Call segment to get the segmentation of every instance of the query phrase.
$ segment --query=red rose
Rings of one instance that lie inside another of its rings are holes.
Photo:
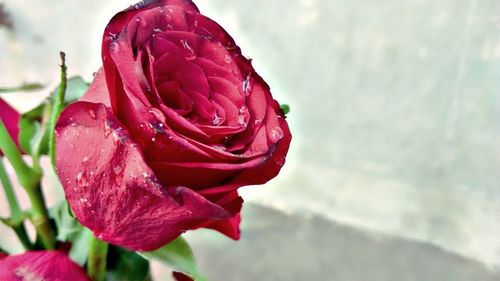
[[[242,201],[236,189],[244,185],[262,184],[276,176],[283,165],[291,138],[290,131],[278,103],[273,99],[268,86],[256,72],[230,36],[217,23],[202,15],[191,1],[179,0],[142,2],[114,16],[104,31],[102,46],[103,70],[99,71],[86,94],[62,113],[57,126],[57,171],[70,205],[78,219],[103,240],[134,250],[150,250],[160,247],[189,229],[207,227],[215,229],[235,239],[239,238],[239,217]]]
[[[0,119],[4,124],[4,125],[9,133],[17,145],[18,143],[19,127],[19,123],[20,115],[18,112],[2,99],[0,97]],[[0,154],[1,156],[1,151]]]
[[[64,280],[79,281],[90,281],[82,268],[68,258],[65,254],[58,251],[33,251],[18,255],[3,257],[5,258],[0,257],[0,280],[5,281],[31,280],[56,281]]]

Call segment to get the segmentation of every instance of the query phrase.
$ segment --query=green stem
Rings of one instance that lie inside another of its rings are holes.
[[[32,249],[32,244],[27,234],[26,228],[23,223],[24,219],[24,215],[19,206],[19,204],[15,193],[10,180],[6,171],[1,157],[0,159],[0,181],[2,185],[8,202],[11,215],[9,221],[11,222],[11,226],[25,249],[28,250]]]
[[[11,164],[15,171],[21,185],[25,188],[31,188],[37,185],[40,180],[41,176],[40,174],[36,172],[30,167],[26,163],[23,159],[20,152],[18,148],[12,139],[5,126],[3,122],[0,119],[0,149],[4,154]]]
[[[65,52],[60,52],[61,61],[60,86],[53,98],[53,104],[50,118],[49,123],[49,151],[51,159],[52,166],[55,167],[55,129],[58,117],[62,111],[67,84],[67,68],[65,64]]]
[[[19,206],[19,204],[11,183],[7,173],[4,166],[2,159],[0,157],[0,182],[1,182],[8,202],[11,216],[11,219],[15,220],[20,217],[22,216],[22,212]]]
[[[91,233],[90,240],[87,267],[87,272],[90,278],[95,281],[103,281],[105,277],[106,269],[106,262],[109,245],[107,243],[95,238]]]
[[[55,249],[56,243],[55,233],[50,223],[48,215],[48,210],[44,198],[42,190],[40,185],[38,185],[32,189],[27,191],[32,207],[32,214],[31,219],[36,229],[38,234],[39,234],[46,249]]]
[[[0,119],[0,148],[13,167],[20,183],[24,188],[27,193],[32,205],[32,221],[38,233],[41,237],[44,245],[47,249],[54,249],[56,240],[54,232],[48,218],[48,214],[40,184],[41,176],[41,172],[33,169],[25,163],[16,145],[10,136],[2,121]]]
[[[28,235],[25,227],[23,223],[21,222],[22,223],[17,226],[13,226],[13,229],[21,243],[26,250],[30,250],[33,249],[33,245]]]
[[[52,104],[48,102],[44,108],[41,123],[41,127],[39,133],[34,137],[32,150],[33,168],[33,169],[37,170],[41,170],[39,162],[42,147],[42,143],[43,143],[46,136],[45,132],[48,132],[48,128],[47,130],[51,116],[52,108]]]

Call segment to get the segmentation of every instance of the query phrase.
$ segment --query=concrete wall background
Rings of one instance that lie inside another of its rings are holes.
[[[311,215],[320,217],[333,228],[338,224],[364,233],[374,242],[380,236],[399,241],[401,247],[372,248],[387,262],[373,265],[380,274],[395,272],[390,259],[408,246],[422,261],[435,256],[435,252],[420,249],[430,246],[447,252],[440,261],[453,263],[460,256],[476,264],[482,273],[472,280],[487,280],[500,265],[500,51],[500,2],[493,0],[442,0],[384,1],[311,0],[239,1],[207,0],[197,2],[202,12],[216,20],[232,34],[247,56],[253,58],[256,69],[270,84],[275,97],[292,108],[289,119],[294,138],[287,163],[279,177],[265,186],[243,188],[246,201],[251,203],[243,213],[253,220],[244,223],[247,229],[253,229],[258,221],[273,225],[273,216],[260,218],[250,215],[264,206],[298,222]],[[64,50],[67,54],[70,74],[79,74],[89,79],[100,64],[99,48],[102,30],[112,14],[134,2],[117,0],[103,1],[8,0],[4,3],[14,22],[14,30],[0,29],[0,86],[13,86],[31,80],[55,85],[58,75],[58,50]],[[247,253],[250,267],[259,262],[258,253],[252,251],[252,236],[243,232],[244,240],[239,244],[203,232],[190,234],[202,266],[215,277],[226,276],[211,269],[212,255],[220,253],[222,261],[232,247]],[[6,96],[21,111],[32,107],[48,92],[40,91],[39,98],[24,94]],[[413,259],[414,265],[397,271],[402,280],[430,280],[429,278],[411,279],[413,273],[423,271]],[[299,228],[283,234],[283,240],[294,241],[306,249],[311,247],[293,236],[309,230]],[[334,240],[313,241],[333,251]],[[280,267],[269,265],[263,280],[273,280],[273,268]],[[273,227],[259,227],[259,231],[272,235]],[[316,259],[334,258],[320,254],[322,247],[317,247]],[[341,275],[338,280],[358,280],[355,276]],[[56,189],[47,191],[54,198],[61,195]],[[433,280],[458,280],[450,275]],[[350,264],[353,274],[360,269]],[[5,240],[2,227],[0,245]],[[353,243],[347,234],[345,244]],[[6,211],[5,206],[0,206],[1,215]]]

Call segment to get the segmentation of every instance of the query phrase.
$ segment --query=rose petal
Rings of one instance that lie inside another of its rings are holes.
[[[12,107],[6,102],[2,99],[0,97],[0,120],[2,121],[8,132],[16,144],[18,144],[19,126],[20,114]]]
[[[180,272],[178,272],[174,271],[172,274],[175,280],[180,281],[192,281],[195,280],[190,277]]]
[[[57,251],[34,251],[7,257],[0,260],[0,281],[36,280],[53,281],[60,280],[83,281],[90,281],[82,268],[68,258],[64,253]]]
[[[69,203],[79,221],[94,232],[102,240],[134,250],[151,250],[159,247],[174,239],[186,230],[208,220],[220,220],[232,216],[225,209],[212,203],[188,188],[182,187],[166,188],[160,184],[155,175],[145,162],[137,146],[115,116],[104,105],[84,102],[78,102],[71,105],[62,113],[56,128],[57,138],[57,172],[62,183]]]
[[[108,88],[107,88],[104,71],[101,67],[95,74],[92,82],[87,90],[83,96],[78,101],[86,101],[96,103],[101,103],[109,107],[111,106]]]

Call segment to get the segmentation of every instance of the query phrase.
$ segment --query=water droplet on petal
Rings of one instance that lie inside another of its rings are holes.
[[[124,168],[120,165],[115,165],[113,169],[113,171],[115,174],[119,174],[122,170]]]
[[[248,74],[243,82],[242,87],[244,93],[247,97],[250,94],[251,90],[251,74]]]
[[[118,43],[114,42],[113,42],[109,45],[109,49],[111,53],[112,52],[115,53],[119,51],[119,47]]]
[[[155,108],[152,108],[147,111],[152,114],[155,118],[161,122],[165,122],[166,121],[165,116],[161,111]]]
[[[262,123],[262,119],[256,119],[254,122],[254,126],[257,127],[261,125]]]
[[[225,146],[219,145],[213,145],[212,147],[217,150],[225,152],[226,150],[227,152],[227,148]]]
[[[238,115],[238,125],[242,127],[246,127],[247,125],[247,121],[246,123],[245,116],[243,115]]]
[[[272,129],[271,128],[270,135],[270,140],[275,143],[276,142],[283,138],[284,133],[280,127],[276,127]]]
[[[247,107],[246,106],[242,106],[239,110],[240,115],[241,114],[243,114],[247,111]]]
[[[185,58],[188,60],[192,60],[196,58],[196,56],[195,52],[189,44],[186,39],[181,39],[180,41],[183,47],[187,52],[187,56]]]
[[[214,126],[218,126],[221,122],[222,118],[220,117],[216,114],[215,113],[213,120],[212,119],[212,123]]]
[[[112,121],[108,120],[107,119],[104,123],[104,136],[107,137],[111,134],[112,130]]]
[[[285,162],[285,157],[278,157],[275,159],[275,163],[279,166],[281,167],[284,166]]]
[[[79,172],[76,177],[77,183],[79,187],[86,187],[88,186],[88,182],[87,177],[84,172]]]
[[[114,41],[112,40],[116,39],[117,35],[116,33],[110,32],[109,32],[107,36],[106,35],[105,40],[110,41]]]
[[[225,63],[230,64],[231,63],[231,59],[230,55],[226,54],[224,58]]]
[[[163,31],[159,28],[155,28],[154,27],[153,32],[159,33]]]
[[[95,110],[91,109],[89,109],[89,112],[88,110],[90,116],[92,119],[96,119],[96,114]]]
[[[89,161],[89,157],[85,156],[84,158],[83,156],[82,163],[87,163]]]

